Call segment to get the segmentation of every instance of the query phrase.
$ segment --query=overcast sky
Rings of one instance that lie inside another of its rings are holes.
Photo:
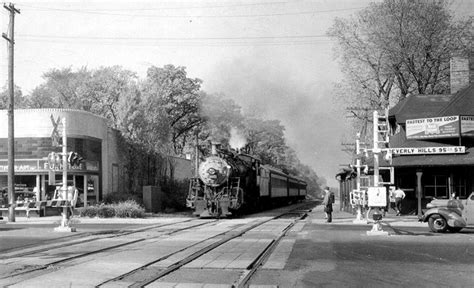
[[[85,66],[91,69],[103,66],[119,65],[136,72],[142,77],[150,65],[161,67],[167,64],[186,67],[189,77],[203,79],[202,90],[211,93],[220,93],[235,100],[244,110],[259,114],[268,119],[279,119],[285,127],[288,144],[296,150],[302,162],[314,168],[318,175],[325,178],[330,186],[338,186],[334,177],[342,164],[349,164],[350,156],[341,150],[341,142],[352,138],[343,110],[334,103],[332,88],[342,77],[332,50],[333,43],[325,34],[335,17],[346,17],[366,7],[370,1],[362,0],[281,1],[277,0],[235,1],[114,1],[19,1],[13,2],[21,13],[15,16],[15,82],[26,95],[43,82],[42,74],[52,68],[71,67],[75,69]],[[6,83],[8,70],[6,41],[2,39],[5,43],[1,50],[0,83]],[[472,11],[472,0],[464,0],[453,3],[461,11]],[[8,32],[8,11],[2,8],[1,18],[2,32]]]

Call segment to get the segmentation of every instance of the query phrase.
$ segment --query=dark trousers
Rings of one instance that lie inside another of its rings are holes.
[[[328,224],[330,222],[332,222],[332,212],[328,212],[327,214],[328,216],[327,220]]]
[[[332,214],[333,208],[332,210],[332,205],[330,204],[331,205],[326,205],[325,212],[326,210],[327,217],[327,221],[325,222],[332,222]]]

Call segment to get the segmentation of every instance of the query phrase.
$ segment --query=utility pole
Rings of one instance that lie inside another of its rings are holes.
[[[7,6],[5,3],[3,7],[10,12],[9,36],[3,32],[2,37],[8,41],[9,53],[8,76],[9,101],[8,106],[8,187],[9,209],[9,222],[15,222],[15,203],[16,197],[14,187],[14,113],[14,21],[15,13],[20,14],[20,11],[13,6],[15,5],[11,3]]]
[[[199,137],[198,139],[199,134],[199,130],[196,130],[195,133],[195,171],[194,175],[197,179],[199,176]]]

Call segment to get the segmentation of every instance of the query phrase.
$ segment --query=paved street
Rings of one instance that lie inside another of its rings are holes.
[[[345,213],[336,213],[334,224],[325,224],[322,215],[317,209],[310,216],[294,247],[290,258],[283,271],[273,270],[260,270],[254,280],[254,284],[272,283],[281,287],[471,287],[474,282],[474,229],[466,229],[456,234],[437,234],[430,232],[427,223],[417,223],[414,216],[402,217],[391,216],[385,219],[384,229],[391,236],[367,236],[366,232],[370,230],[372,226],[351,224],[350,215]]]
[[[355,216],[344,212],[335,212],[333,223],[325,223],[321,207],[316,207],[309,215],[290,230],[265,262],[252,276],[250,282],[251,286],[282,287],[470,287],[474,280],[474,242],[474,230],[467,229],[455,234],[437,234],[430,232],[427,224],[417,222],[415,216],[397,217],[390,213],[384,220],[384,231],[388,232],[390,236],[368,236],[366,232],[371,230],[371,224],[353,224]],[[104,236],[161,225],[176,228],[190,225],[187,218],[113,219],[76,219],[78,233],[53,233],[57,218],[18,219],[16,224],[0,224],[1,242],[0,250],[5,257],[12,254],[12,248],[27,244],[26,249],[32,249],[33,242],[51,245],[55,242],[85,240],[89,237],[102,237],[100,241],[91,242],[82,248],[73,246],[55,254],[45,251],[20,260],[11,259],[1,263],[10,269],[25,267],[29,265],[42,265],[53,259],[60,261],[66,255],[112,246],[110,250],[84,257],[79,261],[69,261],[55,267],[59,270],[37,272],[27,281],[20,281],[13,287],[35,287],[41,283],[50,283],[49,287],[58,287],[59,275],[65,276],[72,287],[92,287],[105,280],[158,258],[170,251],[178,251],[190,243],[238,227],[243,227],[268,216],[262,214],[247,218],[214,221],[210,220],[202,221],[202,225],[183,233],[165,235],[155,229],[133,234],[124,238],[108,238]],[[207,253],[148,286],[152,287],[229,287],[239,277],[241,269],[248,266],[270,240],[289,221],[282,219],[263,226],[229,242],[213,252]],[[108,283],[105,287],[122,286],[153,273],[161,273],[176,261],[199,250],[197,246],[188,252],[179,253],[155,263],[139,274],[129,278],[125,281]],[[154,238],[119,248],[129,240],[138,241],[150,236]],[[89,275],[85,279],[80,275]]]

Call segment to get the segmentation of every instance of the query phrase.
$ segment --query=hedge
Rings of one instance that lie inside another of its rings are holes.
[[[102,204],[84,207],[78,209],[81,217],[88,217],[95,218],[93,217],[106,218],[110,218],[114,217],[123,218],[145,218],[145,209],[133,200],[125,200],[127,201],[117,203],[107,204],[102,203]]]

